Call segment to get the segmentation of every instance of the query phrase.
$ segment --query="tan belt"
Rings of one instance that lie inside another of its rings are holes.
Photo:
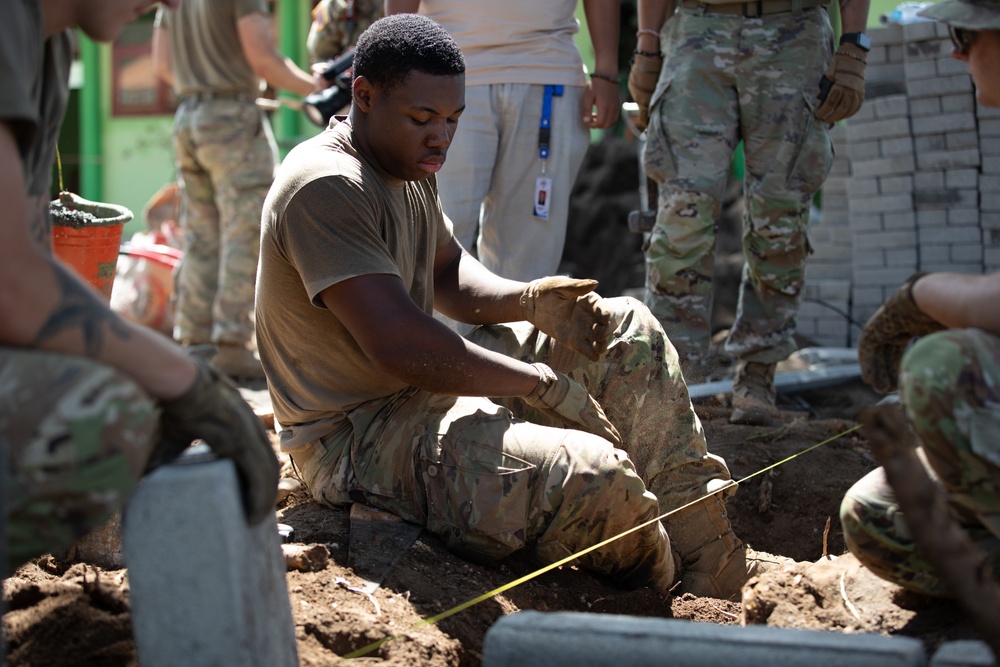
[[[773,14],[790,12],[796,9],[805,9],[827,4],[829,0],[758,0],[751,2],[734,2],[719,4],[706,3],[695,0],[682,0],[682,6],[687,8],[702,9],[707,13],[727,14],[736,15],[752,18]]]

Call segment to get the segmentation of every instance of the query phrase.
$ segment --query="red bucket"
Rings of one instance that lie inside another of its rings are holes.
[[[88,201],[74,194],[65,192],[60,194],[59,199],[50,202],[49,210],[53,225],[52,236],[54,254],[72,268],[110,302],[124,225],[134,217],[129,209],[118,205]]]

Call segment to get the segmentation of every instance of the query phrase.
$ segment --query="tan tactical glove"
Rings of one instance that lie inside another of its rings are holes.
[[[858,354],[863,380],[877,390],[888,393],[896,390],[901,360],[911,340],[947,328],[919,309],[912,296],[912,287],[925,273],[912,275],[897,292],[888,298],[869,320],[861,333],[858,344]]]
[[[221,457],[232,459],[243,482],[243,500],[250,523],[256,523],[273,514],[279,475],[279,465],[274,451],[259,419],[231,381],[213,366],[198,357],[191,357],[198,369],[198,375],[193,387],[177,399],[161,402],[161,440],[154,452],[148,468],[167,463],[175,458],[196,439],[202,439]]]
[[[628,80],[628,88],[633,99],[639,105],[639,118],[635,124],[640,131],[644,130],[648,124],[650,100],[656,88],[663,62],[662,55],[649,55],[641,53],[634,53]]]
[[[599,436],[611,442],[617,447],[621,447],[621,438],[615,427],[609,421],[600,405],[581,384],[564,374],[555,372],[547,365],[540,363],[531,364],[539,371],[541,379],[531,393],[523,398],[527,403],[541,410],[547,415],[571,428],[577,428]]]
[[[569,348],[596,362],[605,350],[608,339],[612,332],[610,313],[602,304],[602,298],[593,291],[599,282],[591,279],[579,280],[561,276],[539,278],[528,284],[520,297],[520,302],[524,319]]]
[[[864,100],[865,92],[865,71],[867,60],[867,53],[855,44],[841,44],[835,53],[820,83],[820,92],[817,98],[815,115],[819,119],[831,124],[854,115],[860,108]]]

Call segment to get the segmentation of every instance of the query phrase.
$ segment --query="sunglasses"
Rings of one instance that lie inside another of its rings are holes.
[[[949,33],[956,52],[961,55],[968,55],[970,48],[975,41],[979,31],[949,26]]]

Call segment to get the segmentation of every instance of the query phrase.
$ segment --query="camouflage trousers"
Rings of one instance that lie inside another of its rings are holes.
[[[831,56],[832,33],[825,7],[753,18],[707,13],[703,9],[681,7],[661,29],[661,49],[667,55],[653,98],[643,157],[645,173],[659,184],[657,219],[646,249],[646,304],[658,318],[683,357],[696,357],[708,351],[713,295],[713,271],[717,226],[735,148],[742,138],[745,156],[743,247],[745,259],[735,322],[726,341],[726,351],[743,360],[770,363],[786,358],[796,348],[793,337],[806,257],[810,251],[806,232],[811,201],[832,166],[833,149],[826,127],[814,117],[814,101],[822,73]]]
[[[187,99],[180,104],[174,119],[174,142],[182,186],[181,224],[184,242],[184,256],[175,277],[176,304],[174,338],[185,343],[249,343],[253,332],[251,317],[259,251],[260,222],[263,203],[272,182],[277,156],[276,146],[268,123],[252,100],[230,99],[197,100]]]
[[[3,481],[8,551],[7,573],[31,558],[65,549],[88,531],[104,523],[116,509],[121,508],[144,471],[158,432],[158,408],[139,386],[115,372],[111,367],[81,357],[20,349],[0,348],[0,438],[3,442],[5,477]]]
[[[594,364],[525,323],[475,328],[468,338],[479,345],[528,362],[543,362],[583,383],[600,403],[623,437],[623,451],[597,436],[556,423],[518,399],[495,400],[438,395],[414,389],[356,408],[336,432],[291,455],[316,500],[335,506],[357,500],[386,509],[439,535],[454,551],[478,560],[495,560],[528,546],[542,562],[553,562],[623,532],[700,496],[716,481],[730,479],[724,461],[708,453],[702,427],[693,410],[674,349],[653,316],[635,299],[608,299],[620,323],[606,353]],[[670,586],[674,570],[666,531],[658,521],[581,557],[580,564],[633,585]]]
[[[384,15],[384,0],[320,0],[312,11],[312,21],[306,43],[306,48],[312,62],[317,62],[337,57],[356,43],[358,37],[375,21]]]
[[[922,447],[920,451],[926,468],[946,493],[953,519],[964,529],[975,544],[990,556],[994,573],[1000,576],[1000,383],[1000,338],[979,329],[945,331],[928,336],[917,342],[903,359],[899,384],[901,401]],[[848,547],[865,566],[881,577],[905,587],[934,595],[949,595],[949,591],[916,546],[905,519],[881,467],[855,484],[846,494],[840,512]]]

